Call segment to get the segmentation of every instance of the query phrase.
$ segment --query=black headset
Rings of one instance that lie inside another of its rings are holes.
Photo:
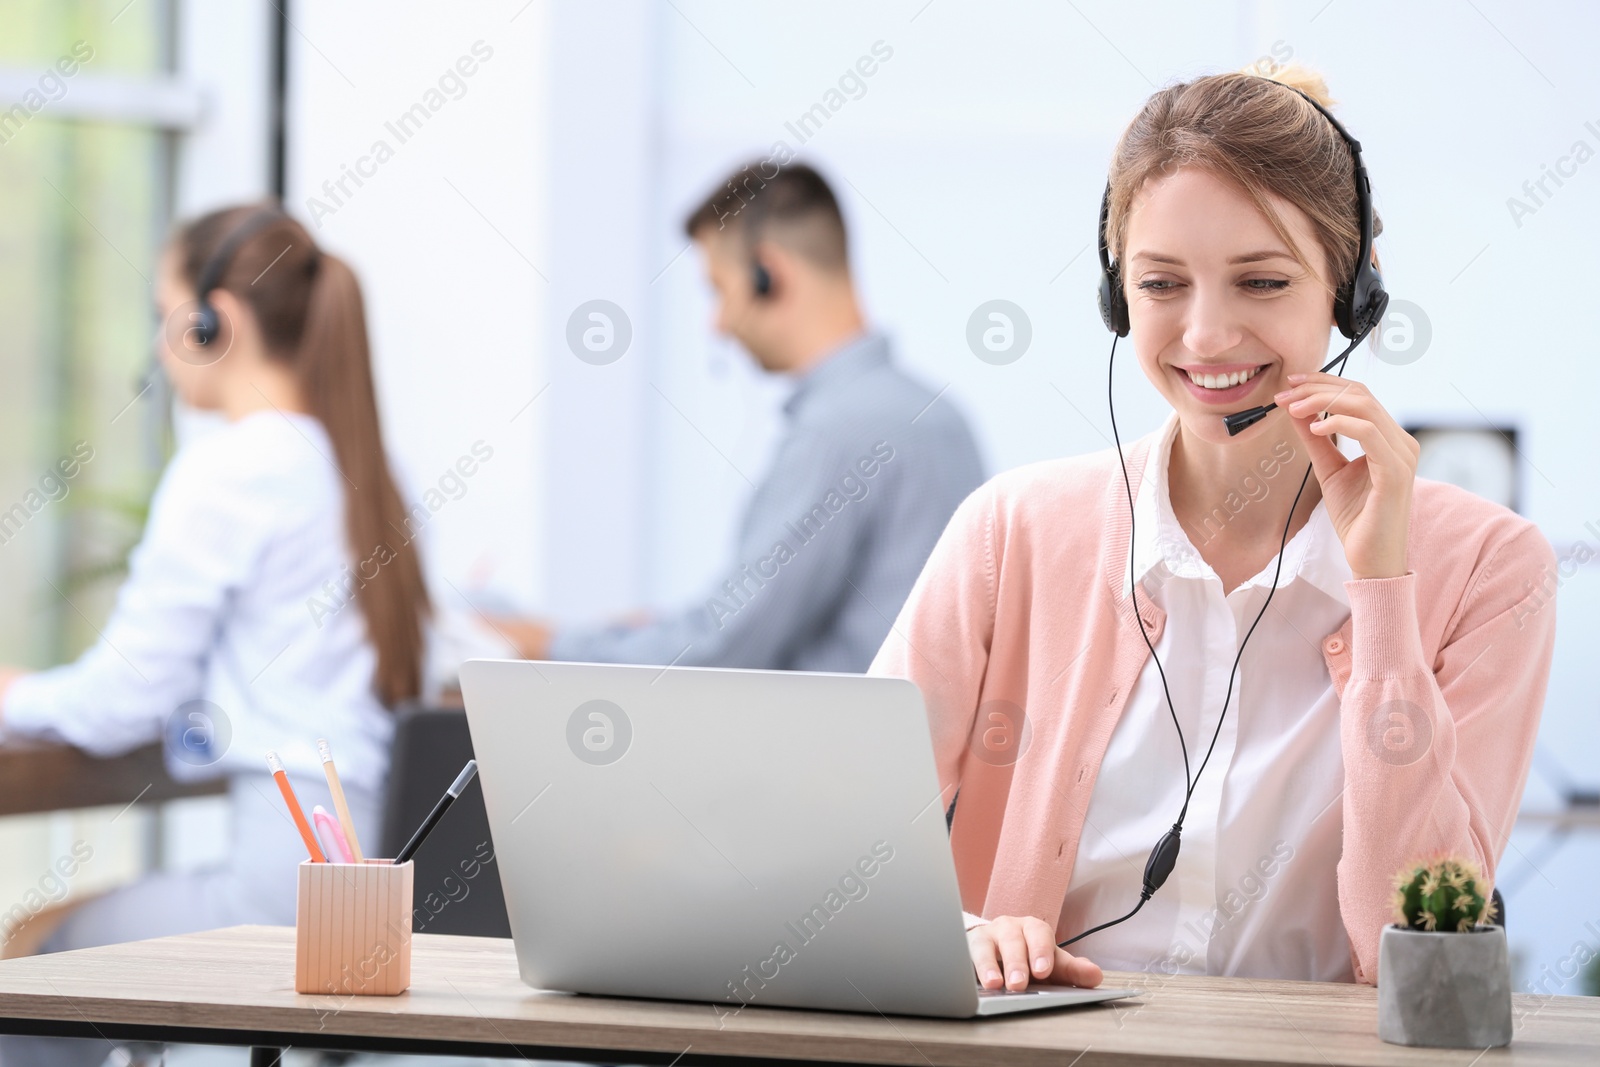
[[[1130,919],[1165,881],[1175,866],[1181,844],[1181,830],[1195,785],[1213,750],[1229,703],[1243,652],[1276,592],[1293,517],[1313,470],[1309,463],[1286,520],[1271,589],[1245,636],[1234,661],[1223,709],[1204,759],[1191,780],[1187,750],[1161,663],[1139,613],[1137,583],[1133,581],[1134,502],[1112,402],[1112,372],[1108,370],[1108,407],[1130,512],[1129,587],[1135,618],[1156,666],[1183,754],[1186,783],[1186,798],[1177,820],[1154,847],[1146,863],[1139,900],[1131,912],[1058,943],[1063,948],[1084,937]],[[1370,186],[1358,143],[1322,105],[1298,88],[1274,82],[1298,93],[1324,115],[1348,145],[1354,161],[1361,234],[1360,248],[1354,277],[1337,290],[1334,307],[1335,323],[1351,343],[1321,370],[1325,372],[1338,364],[1341,376],[1349,353],[1381,320],[1389,300],[1378,270],[1372,265],[1373,221]],[[1102,269],[1097,301],[1103,321],[1114,335],[1110,366],[1113,370],[1116,340],[1130,333],[1129,312],[1117,265],[1111,264],[1106,240],[1110,187],[1108,180],[1100,211],[1099,254]],[[1274,403],[1224,417],[1230,436],[1254,424],[1278,405]]]
[[[204,346],[213,343],[221,332],[221,317],[209,299],[210,294],[218,288],[233,259],[247,240],[269,226],[288,217],[279,207],[268,207],[255,212],[238,225],[219,245],[202,267],[196,283],[197,304],[194,325],[185,332],[197,345]]]
[[[750,253],[751,261],[751,282],[753,294],[758,300],[769,298],[774,291],[774,281],[769,270],[756,253],[756,247],[760,238],[760,230],[763,226],[767,213],[766,204],[758,194],[751,201],[748,208],[749,214],[744,221],[745,241]]]
[[[767,268],[757,258],[752,265],[752,287],[755,295],[759,298],[765,298],[771,294],[773,286],[771,275]]]
[[[1334,307],[1334,320],[1344,337],[1353,338],[1368,331],[1381,317],[1389,301],[1380,273],[1372,262],[1373,232],[1374,228],[1370,184],[1362,158],[1360,145],[1325,107],[1300,89],[1274,82],[1299,94],[1323,115],[1349,147],[1354,161],[1356,191],[1360,222],[1360,244],[1354,277],[1337,290]],[[1130,331],[1128,307],[1120,276],[1120,264],[1111,264],[1107,238],[1111,185],[1108,181],[1103,195],[1099,223],[1098,250],[1102,270],[1098,298],[1100,314],[1108,329],[1122,338]]]
[[[1354,276],[1336,290],[1333,314],[1342,335],[1353,340],[1351,346],[1321,369],[1325,372],[1342,363],[1357,343],[1380,322],[1389,301],[1380,273],[1372,261],[1374,229],[1370,184],[1359,144],[1325,106],[1297,87],[1272,82],[1297,93],[1325,117],[1349,148],[1352,155],[1360,225],[1360,242]],[[1107,239],[1111,185],[1109,179],[1102,197],[1098,233],[1098,250],[1101,268],[1097,305],[1106,327],[1118,337],[1126,337],[1130,329],[1128,306],[1120,274],[1120,264],[1111,263]],[[1258,421],[1276,407],[1274,403],[1223,416],[1230,435],[1235,435]]]

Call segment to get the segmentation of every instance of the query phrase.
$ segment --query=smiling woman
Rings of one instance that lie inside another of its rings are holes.
[[[1036,980],[1098,986],[1102,968],[1374,983],[1392,870],[1435,849],[1462,854],[1491,873],[1505,845],[1530,762],[1554,644],[1553,611],[1527,616],[1526,603],[1554,556],[1536,527],[1500,506],[1415,475],[1418,446],[1363,384],[1321,371],[1334,326],[1354,347],[1375,327],[1387,302],[1370,242],[1379,231],[1357,143],[1334,121],[1322,79],[1298,67],[1207,76],[1156,92],[1118,141],[1102,210],[1102,316],[1173,411],[1160,430],[1115,451],[1032,464],[992,479],[957,510],[870,670],[913,679],[926,696],[944,796],[960,796],[951,827],[975,973],[984,987],[1021,989]],[[1008,761],[972,760],[982,706],[1021,706],[1032,744]],[[1281,464],[1302,489],[1236,509],[1217,530],[1207,523],[1247,479]],[[1279,846],[1288,854],[1270,892],[1242,902],[1219,897]],[[1334,447],[1336,432],[1361,446],[1353,460]],[[1129,859],[1150,854],[1141,887]]]

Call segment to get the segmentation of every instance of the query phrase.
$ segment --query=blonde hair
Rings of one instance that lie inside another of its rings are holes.
[[[1333,104],[1323,77],[1297,63],[1263,72],[1257,65],[1164,88],[1151,96],[1118,141],[1110,167],[1106,241],[1113,261],[1122,264],[1129,214],[1134,197],[1149,178],[1170,174],[1185,166],[1203,168],[1246,193],[1304,268],[1316,275],[1322,274],[1295,241],[1269,197],[1278,197],[1304,211],[1322,248],[1329,291],[1347,285],[1354,276],[1360,244],[1360,224],[1352,151],[1331,123],[1306,99],[1279,86],[1301,90],[1326,108]],[[1374,210],[1374,238],[1383,230]]]

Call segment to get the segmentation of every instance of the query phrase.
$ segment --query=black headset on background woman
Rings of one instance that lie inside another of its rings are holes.
[[[229,233],[202,266],[196,280],[195,307],[190,314],[190,324],[182,330],[182,347],[207,348],[215,342],[221,333],[221,316],[209,297],[220,285],[225,274],[244,242],[271,224],[289,217],[280,207],[270,206],[255,211]],[[135,380],[139,396],[164,378],[158,353],[152,349],[146,370]],[[222,356],[207,354],[206,359],[213,362]]]
[[[211,293],[219,287],[234,258],[247,240],[267,227],[288,217],[280,207],[263,208],[249,216],[228,235],[203,265],[196,282],[197,307],[194,316],[194,323],[185,333],[196,345],[205,346],[215,341],[221,332],[221,317],[209,298]]]
[[[1276,591],[1293,516],[1313,470],[1309,463],[1286,520],[1271,589],[1239,648],[1233,664],[1223,708],[1206,755],[1191,780],[1186,747],[1162,666],[1138,610],[1137,584],[1133,579],[1133,498],[1112,402],[1112,373],[1108,369],[1108,406],[1130,511],[1129,580],[1135,619],[1156,666],[1183,754],[1187,787],[1184,804],[1174,825],[1154,847],[1146,864],[1139,901],[1130,912],[1059,943],[1062,949],[1083,937],[1130,919],[1168,878],[1178,858],[1182,826],[1195,785],[1213,750],[1231,697],[1243,651]],[[1350,352],[1379,324],[1390,299],[1372,259],[1374,224],[1369,181],[1358,143],[1328,110],[1303,91],[1277,81],[1273,82],[1302,96],[1324,116],[1348,146],[1353,158],[1360,225],[1360,245],[1353,278],[1339,286],[1335,294],[1334,319],[1342,335],[1352,342],[1322,369],[1323,373],[1338,365],[1341,377]],[[1129,310],[1118,264],[1112,264],[1106,240],[1111,186],[1108,180],[1100,210],[1098,245],[1102,270],[1097,299],[1103,322],[1114,335],[1110,364],[1113,369],[1116,341],[1130,332]],[[1230,437],[1258,422],[1278,405],[1274,403],[1223,416]]]

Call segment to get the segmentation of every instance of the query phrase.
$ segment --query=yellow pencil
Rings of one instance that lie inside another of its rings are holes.
[[[364,858],[333,759],[328,741],[324,739],[318,739],[317,745],[337,814],[355,862],[360,863],[364,862]]]

